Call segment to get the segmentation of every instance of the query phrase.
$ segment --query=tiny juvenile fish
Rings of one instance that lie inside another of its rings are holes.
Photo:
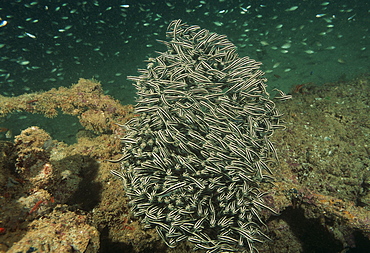
[[[27,32],[25,32],[25,36],[26,35],[31,38],[34,39],[36,39],[36,36]]]

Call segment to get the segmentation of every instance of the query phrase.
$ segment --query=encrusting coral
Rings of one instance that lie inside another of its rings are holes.
[[[24,111],[43,114],[47,116],[56,116],[58,109],[65,113],[78,116],[85,129],[77,134],[77,143],[69,146],[52,138],[48,133],[38,127],[34,126],[27,128],[14,138],[14,143],[8,142],[0,142],[0,175],[0,212],[1,216],[0,225],[0,252],[39,251],[49,251],[68,252],[72,250],[97,252],[99,248],[99,233],[97,229],[89,224],[86,213],[76,212],[69,212],[69,206],[77,205],[82,209],[88,209],[96,200],[98,193],[89,190],[86,194],[86,189],[94,188],[97,192],[100,184],[94,181],[97,168],[108,177],[113,165],[106,160],[117,154],[120,148],[120,142],[117,135],[123,132],[116,124],[122,124],[132,117],[132,106],[124,106],[109,96],[104,94],[100,84],[92,80],[80,79],[78,83],[69,88],[62,87],[41,93],[26,94],[16,97],[0,97],[0,112],[2,117],[10,113],[18,111]],[[62,216],[68,212],[69,226],[62,225],[63,220],[55,219]],[[59,240],[56,244],[56,233]]]
[[[26,112],[43,114],[47,117],[54,117],[58,115],[58,109],[66,114],[78,116],[81,124],[85,129],[93,131],[97,133],[102,133],[111,132],[119,129],[115,123],[122,123],[127,119],[126,117],[133,109],[131,105],[122,105],[119,101],[112,99],[109,95],[105,95],[100,83],[96,81],[81,78],[78,83],[69,88],[61,87],[44,92],[26,94],[15,97],[5,97],[0,95],[0,118],[8,114],[17,111],[26,111]]]
[[[194,243],[194,249],[205,249],[209,252],[234,251],[247,248],[251,253],[255,250],[254,243],[263,241],[267,237],[262,231],[261,209],[273,210],[264,203],[264,192],[259,191],[261,182],[271,182],[271,172],[268,165],[275,155],[275,151],[269,139],[275,130],[282,127],[279,123],[280,115],[265,89],[263,73],[259,68],[260,63],[246,57],[240,58],[236,52],[236,48],[225,36],[210,32],[195,25],[189,26],[176,19],[169,24],[167,35],[170,41],[160,41],[167,46],[167,52],[160,52],[158,57],[148,59],[147,69],[138,71],[143,75],[128,78],[135,81],[138,96],[135,110],[140,116],[130,120],[125,126],[129,131],[122,140],[125,145],[122,158],[122,171],[114,173],[123,179],[125,192],[131,200],[129,204],[135,216],[141,217],[145,227],[149,228],[154,227],[160,236],[169,247],[175,247],[180,241],[187,240]]]

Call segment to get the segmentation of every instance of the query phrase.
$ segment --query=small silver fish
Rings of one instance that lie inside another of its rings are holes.
[[[5,138],[10,139],[13,137],[12,131],[10,130],[8,130],[5,134]]]
[[[0,27],[3,27],[7,25],[9,23],[5,20],[1,20],[0,18]]]
[[[31,38],[34,39],[36,39],[36,36],[27,32],[25,32],[25,36],[26,35]]]

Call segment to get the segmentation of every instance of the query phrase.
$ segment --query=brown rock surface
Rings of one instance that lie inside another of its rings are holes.
[[[87,81],[80,81],[80,84],[70,90],[62,88],[48,92],[5,99],[0,98],[0,112],[4,114],[17,110],[27,110],[53,115],[52,111],[56,108],[80,117],[86,129],[78,134],[78,143],[69,146],[63,143],[43,137],[42,130],[29,129],[24,133],[32,133],[17,138],[14,144],[7,142],[2,144],[0,171],[0,229],[0,252],[21,250],[25,252],[32,247],[50,247],[58,252],[69,249],[84,252],[96,252],[100,246],[101,252],[188,252],[191,248],[186,243],[173,250],[165,247],[154,230],[143,230],[137,221],[130,214],[121,182],[110,174],[110,170],[119,168],[119,163],[109,163],[106,159],[119,159],[121,146],[118,134],[123,134],[121,128],[114,126],[113,122],[124,123],[131,116],[132,107],[125,107],[103,94],[101,88]],[[370,149],[369,145],[370,127],[369,115],[370,76],[363,76],[351,81],[331,83],[318,87],[310,84],[292,94],[294,99],[283,103],[277,102],[278,109],[285,114],[286,130],[276,132],[273,138],[280,162],[272,167],[275,179],[274,185],[266,185],[266,203],[278,210],[279,216],[265,215],[271,242],[260,245],[260,252],[338,252],[351,248],[363,249],[369,246],[370,228]],[[43,154],[30,166],[21,166],[16,173],[17,158],[30,148],[41,149],[35,155]],[[46,181],[30,180],[41,172],[45,164],[51,164],[51,175]],[[56,92],[63,92],[59,101],[68,99],[68,103],[48,105],[46,101],[58,96]],[[40,134],[39,142],[29,145],[17,141],[35,137],[34,133]],[[96,123],[93,111],[110,115]],[[41,233],[44,237],[44,245],[36,237]],[[26,172],[33,166],[34,174]],[[79,102],[69,102],[81,96]],[[35,100],[30,107],[26,101]],[[119,109],[111,109],[113,105]],[[73,240],[72,246],[68,244]]]

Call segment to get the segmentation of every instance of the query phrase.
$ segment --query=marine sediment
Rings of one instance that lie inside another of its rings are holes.
[[[233,43],[229,41],[225,35],[220,35],[194,25],[188,25],[177,19],[169,24],[166,35],[169,41],[161,41],[168,49],[164,52],[159,52],[157,57],[148,59],[147,69],[138,70],[142,75],[129,77],[137,89],[135,112],[140,115],[130,120],[124,127],[129,132],[121,141],[125,144],[121,160],[123,170],[112,172],[123,179],[125,192],[130,199],[131,210],[136,217],[140,217],[145,228],[154,228],[167,246],[173,248],[180,242],[186,240],[194,243],[194,249],[204,249],[208,252],[219,252],[244,250],[255,252],[255,243],[264,241],[267,237],[263,231],[262,209],[266,209],[274,212],[272,208],[265,204],[264,197],[266,193],[260,190],[260,184],[273,181],[269,163],[276,158],[276,153],[270,138],[275,130],[282,127],[279,123],[280,114],[266,91],[264,72],[258,69],[261,63],[247,57],[239,57]]]

